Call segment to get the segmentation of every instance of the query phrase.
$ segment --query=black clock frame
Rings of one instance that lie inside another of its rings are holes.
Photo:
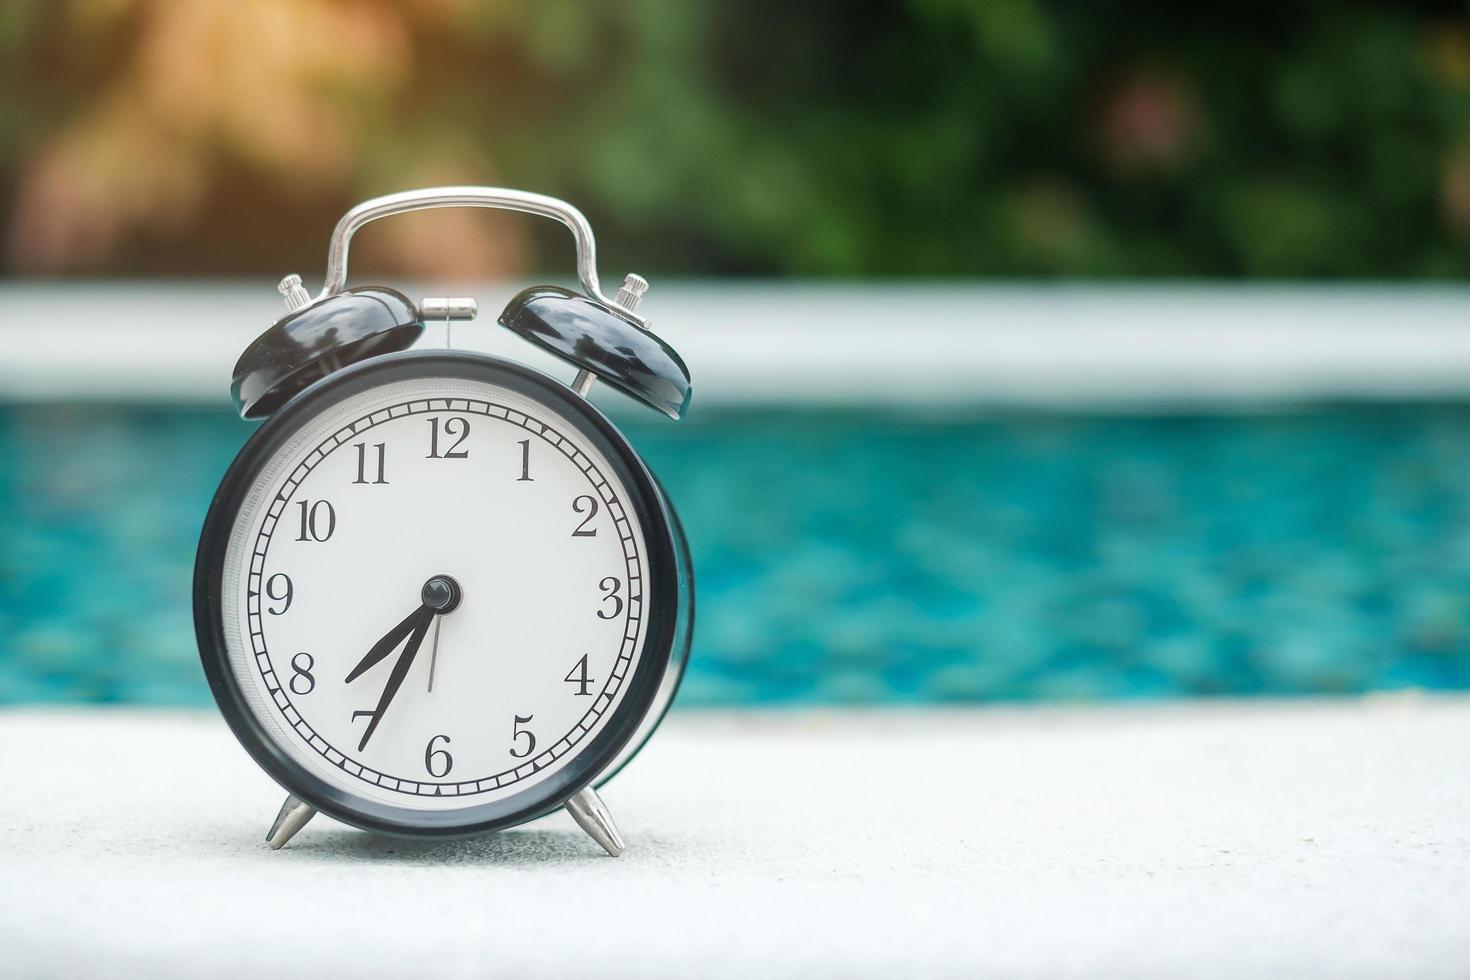
[[[654,706],[670,662],[686,656],[692,626],[693,587],[682,529],[658,482],[626,439],[597,408],[554,379],[510,361],[471,352],[417,351],[381,355],[340,370],[295,395],[249,438],[225,474],[208,511],[201,535],[194,575],[194,620],[203,668],[214,697],[231,730],[253,759],[284,789],[321,812],[361,829],[409,837],[464,837],[518,825],[556,809],[583,788],[611,776],[609,769]],[[558,413],[603,454],[626,490],[644,533],[648,581],[647,630],[644,647],[625,694],[602,730],[555,775],[501,800],[450,811],[419,810],[376,802],[335,787],[294,760],[272,737],[248,705],[234,674],[224,636],[221,596],[224,562],[239,510],[265,463],[303,426],[336,403],[361,392],[396,381],[454,377],[498,385],[539,402]]]

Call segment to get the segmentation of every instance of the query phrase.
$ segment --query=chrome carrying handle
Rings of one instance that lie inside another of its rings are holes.
[[[628,303],[608,298],[601,293],[596,266],[594,236],[586,217],[571,204],[553,197],[506,188],[473,186],[447,186],[394,193],[362,202],[344,214],[332,232],[324,287],[317,300],[340,293],[346,286],[349,245],[353,234],[369,222],[406,212],[445,207],[486,207],[522,212],[555,219],[570,229],[576,244],[578,277],[583,288],[592,299],[617,309],[643,327],[647,323],[631,309],[637,302]]]

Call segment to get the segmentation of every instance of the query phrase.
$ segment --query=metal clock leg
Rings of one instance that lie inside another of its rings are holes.
[[[607,851],[610,856],[617,857],[625,850],[625,844],[607,807],[592,787],[588,786],[568,800],[565,805],[567,810],[580,827]]]
[[[280,849],[301,830],[317,811],[292,795],[288,795],[266,837],[267,844],[273,849]]]

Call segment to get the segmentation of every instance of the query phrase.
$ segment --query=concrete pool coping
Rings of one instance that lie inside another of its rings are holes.
[[[284,851],[269,852],[260,840],[283,794],[252,766],[214,713],[139,709],[0,711],[0,819],[8,844],[0,866],[0,972],[22,977],[331,975],[688,977],[1169,976],[1463,977],[1470,950],[1470,697],[1394,696],[1342,701],[1185,703],[1141,707],[677,713],[637,763],[604,790],[630,844],[622,859],[605,858],[561,813],[515,831],[467,842],[420,844],[369,836],[318,818]]]
[[[803,404],[859,406],[999,406],[1171,410],[1345,399],[1463,399],[1470,395],[1470,289],[1456,286],[1167,284],[1163,285],[744,282],[655,282],[643,308],[693,369],[696,405]],[[229,373],[241,349],[283,311],[271,281],[252,282],[11,282],[0,284],[0,401],[130,400],[227,406]],[[457,343],[565,371],[492,323],[516,283],[457,284],[406,288],[410,295],[471,295],[480,299],[481,320],[455,330]],[[441,344],[443,327],[434,325],[422,343]],[[598,394],[607,404],[621,409],[623,400]]]

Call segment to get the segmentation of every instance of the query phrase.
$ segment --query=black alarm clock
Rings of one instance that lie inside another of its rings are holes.
[[[218,706],[244,748],[289,794],[266,840],[280,848],[318,811],[361,829],[420,837],[464,836],[515,826],[564,806],[582,828],[615,857],[624,845],[597,790],[647,741],[673,699],[688,655],[694,607],[693,574],[679,520],[659,483],[624,435],[585,396],[598,380],[677,420],[690,402],[690,376],[680,357],[635,311],[647,283],[630,274],[614,299],[599,291],[592,231],[580,211],[555,198],[500,188],[449,186],[368,200],[347,213],[332,232],[325,288],[313,300],[293,275],[279,286],[290,311],[247,348],[235,366],[232,391],[242,417],[266,419],[229,466],[204,522],[196,563],[193,612],[203,667]],[[383,285],[346,288],[348,246],[355,231],[372,220],[409,211],[452,206],[503,208],[551,217],[567,225],[576,241],[581,292],[545,285],[519,292],[498,323],[577,369],[570,384],[518,363],[458,349],[411,349],[429,321],[473,319],[472,299],[411,299]]]

